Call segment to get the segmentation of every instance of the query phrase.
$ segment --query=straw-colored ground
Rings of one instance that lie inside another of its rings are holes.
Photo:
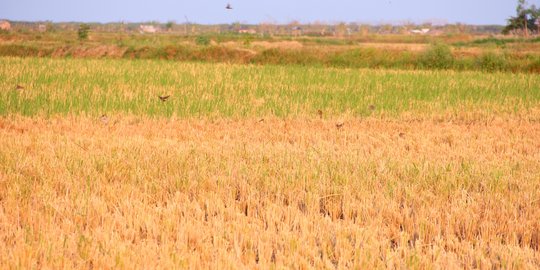
[[[291,118],[188,120],[148,119],[144,117],[110,116],[106,119],[78,117],[23,117],[13,115],[0,118],[0,268],[141,268],[211,267],[221,269],[285,267],[298,268],[433,268],[437,269],[476,268],[540,268],[540,124],[537,120],[516,116],[456,120],[434,119],[411,120],[401,119],[350,118],[346,119]],[[341,128],[335,127],[338,121],[344,121]]]

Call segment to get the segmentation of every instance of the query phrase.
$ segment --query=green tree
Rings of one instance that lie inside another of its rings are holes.
[[[165,26],[167,30],[167,31],[171,31],[175,24],[175,23],[174,21],[170,21],[166,23]]]
[[[80,40],[84,40],[88,39],[88,35],[90,30],[90,26],[87,24],[80,24],[79,26],[78,33],[78,37]]]
[[[540,16],[540,8],[538,8],[534,5],[528,6],[526,0],[519,0],[516,9],[516,17],[511,17],[507,20],[508,22],[507,26],[503,30],[503,34],[507,34],[516,31],[521,31],[526,34],[530,31],[537,31],[538,27],[535,24]]]

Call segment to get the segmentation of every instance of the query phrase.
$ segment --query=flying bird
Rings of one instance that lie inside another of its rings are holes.
[[[168,100],[170,96],[171,95],[166,95],[168,96],[158,96],[161,101],[164,102]]]
[[[228,3],[225,8],[229,10],[232,10],[233,9],[231,5],[229,4],[231,3]]]

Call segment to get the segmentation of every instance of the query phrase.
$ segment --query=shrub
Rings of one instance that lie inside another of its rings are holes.
[[[79,26],[78,33],[78,37],[80,40],[84,40],[88,39],[88,35],[90,30],[90,26],[86,24],[82,24]]]
[[[531,62],[528,66],[528,70],[529,72],[540,73],[540,58],[537,58]]]
[[[505,70],[507,67],[507,62],[503,55],[497,54],[493,52],[487,52],[483,54],[477,59],[477,65],[478,65],[480,69],[490,71],[496,71]]]
[[[206,46],[210,44],[210,39],[206,36],[198,36],[195,41],[197,45],[204,46]]]
[[[192,60],[214,62],[218,62],[241,63],[249,63],[253,56],[250,52],[242,50],[238,50],[224,47],[220,46],[208,46],[195,51],[191,54],[192,56]]]
[[[287,65],[291,64],[296,65],[307,65],[320,66],[324,64],[325,55],[317,52],[318,51],[300,50],[294,50],[278,49],[274,48],[272,49],[268,49],[261,52],[251,59],[252,63],[269,64],[274,64]]]
[[[31,46],[20,45],[12,44],[6,44],[8,45],[4,45],[0,46],[0,56],[10,56],[27,57],[29,56],[34,57],[39,55],[39,49],[35,47]]]
[[[451,68],[454,62],[454,57],[449,46],[445,44],[439,43],[435,43],[430,46],[426,51],[421,54],[420,59],[420,66],[423,67],[428,68],[443,69],[447,69]]]

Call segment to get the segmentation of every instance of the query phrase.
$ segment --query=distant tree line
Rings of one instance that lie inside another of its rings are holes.
[[[86,39],[89,32],[109,32],[140,33],[140,25],[152,25],[161,33],[188,35],[195,35],[219,33],[223,34],[232,33],[250,33],[251,28],[257,35],[274,35],[278,36],[299,34],[303,36],[360,36],[372,34],[410,34],[412,30],[417,29],[428,28],[435,32],[447,34],[496,34],[501,32],[505,26],[499,25],[469,25],[460,23],[441,25],[434,25],[430,23],[417,24],[410,22],[398,24],[387,24],[375,25],[343,22],[334,24],[329,24],[321,22],[301,23],[295,21],[285,24],[273,23],[247,24],[236,22],[229,24],[222,24],[208,25],[193,23],[177,23],[170,21],[165,23],[153,22],[141,22],[91,23],[65,22],[60,23],[44,22],[32,22],[12,21],[12,29],[16,32],[25,32],[38,31],[40,25],[44,25],[47,32],[76,31],[80,39]]]

